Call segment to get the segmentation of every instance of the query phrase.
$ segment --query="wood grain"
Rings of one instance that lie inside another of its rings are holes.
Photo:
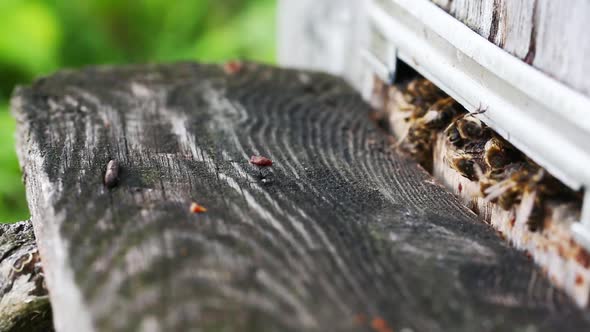
[[[324,0],[320,1],[312,0],[277,0],[277,57],[280,64],[285,67],[318,70],[344,77],[358,89],[362,88],[365,79],[371,78],[366,75],[366,64],[361,55],[361,49],[367,41],[368,28],[366,10],[367,1],[349,0]]]
[[[586,37],[587,31],[587,22],[590,17],[590,2],[583,0],[571,0],[565,6],[562,2],[547,0],[455,0],[451,1],[431,0],[483,37],[487,39],[511,54],[519,58],[559,81],[586,95],[590,95],[590,82],[587,78],[590,73],[590,62],[586,60],[590,50],[590,39]]]
[[[12,224],[0,224],[0,331],[52,331],[51,309],[40,261],[31,221],[23,221]]]
[[[384,325],[396,331],[460,331],[589,329],[590,314],[578,309],[566,296],[550,285],[528,259],[499,240],[496,234],[413,162],[392,150],[390,140],[369,119],[369,108],[349,85],[328,75],[247,64],[238,73],[225,74],[221,66],[184,63],[174,65],[90,68],[78,71],[64,71],[16,91],[11,106],[18,121],[19,157],[25,172],[29,204],[43,262],[58,331],[341,331],[376,330]],[[120,162],[119,184],[110,191],[102,184],[107,163],[113,158]],[[273,167],[260,168],[247,162],[251,154],[272,158]],[[209,210],[193,215],[188,208],[195,201]]]

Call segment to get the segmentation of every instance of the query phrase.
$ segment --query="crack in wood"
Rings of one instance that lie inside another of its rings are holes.
[[[529,44],[529,49],[524,59],[527,64],[532,65],[535,59],[536,53],[537,38],[538,20],[539,13],[538,12],[538,0],[533,0],[533,8],[532,25]]]

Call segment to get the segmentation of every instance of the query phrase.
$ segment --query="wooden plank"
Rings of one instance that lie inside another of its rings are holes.
[[[532,64],[537,51],[536,44],[536,29],[540,28],[534,26],[540,24],[535,22],[536,0],[515,1],[493,0],[478,1],[464,0],[453,1],[449,8],[441,7],[447,9],[451,15],[464,23],[473,30],[482,36],[513,55]],[[542,54],[547,50],[539,50]]]
[[[51,309],[35,240],[32,223],[28,220],[12,224],[0,224],[0,331],[52,331]]]
[[[458,331],[524,329],[532,326],[538,330],[588,329],[590,317],[550,284],[527,258],[512,249],[415,163],[392,150],[390,141],[369,118],[369,108],[347,84],[328,75],[251,65],[221,66],[186,63],[176,65],[91,68],[79,71],[64,71],[17,91],[11,104],[18,121],[20,159],[27,177],[27,193],[54,311],[56,328],[60,331],[190,330],[291,331],[403,330]],[[103,183],[107,163],[114,158],[121,166],[118,185],[108,190]],[[273,167],[260,168],[247,162],[251,154],[272,158]],[[194,200],[208,209],[206,213],[192,214],[189,207]]]
[[[456,0],[451,2],[450,9],[450,13],[456,18],[485,38],[489,38],[492,27],[492,17],[494,13],[494,0],[484,1]]]
[[[575,90],[590,96],[590,82],[587,78],[590,73],[590,61],[585,60],[590,52],[590,38],[585,38],[586,26],[590,14],[590,2],[583,0],[571,0],[566,7],[560,1],[542,0],[430,0],[482,36],[508,52]],[[281,0],[279,4],[279,60],[281,64],[301,68],[319,69],[343,76],[360,90],[366,77],[363,73],[365,64],[360,55],[370,39],[364,3],[368,1],[321,1],[305,0],[297,1]]]
[[[524,0],[520,1],[500,0],[459,0],[451,1],[431,0],[486,39],[559,81],[586,95],[590,95],[590,82],[587,78],[590,73],[590,62],[586,60],[590,50],[590,39],[586,38],[587,28],[587,22],[590,17],[590,2],[583,0],[571,0],[565,7],[561,2],[548,0]]]
[[[587,35],[588,29],[587,23],[590,18],[590,2],[581,0],[570,1],[566,7],[554,1],[537,0],[535,16],[536,25],[535,46],[536,50],[533,65],[553,77],[579,90],[585,94],[590,96],[590,61],[587,60],[590,53],[590,39]]]
[[[366,37],[368,28],[365,15],[365,1],[349,0],[326,0],[322,1],[308,0],[278,0],[278,33],[278,61],[282,66],[318,70],[345,77],[351,84],[360,89],[365,78],[365,64],[361,57],[361,48],[368,39]]]

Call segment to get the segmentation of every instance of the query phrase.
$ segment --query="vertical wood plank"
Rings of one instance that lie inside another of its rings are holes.
[[[590,22],[590,1],[576,0],[565,2],[546,0],[537,0],[535,25],[536,33],[535,39],[536,49],[533,65],[551,76],[590,96],[590,42],[588,22]]]

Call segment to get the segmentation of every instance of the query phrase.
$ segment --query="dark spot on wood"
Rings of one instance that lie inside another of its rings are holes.
[[[505,0],[494,0],[493,7],[492,20],[490,29],[490,33],[488,37],[488,40],[502,48],[504,47],[505,40],[502,37],[500,40],[496,40],[498,34],[500,30],[499,23],[500,25],[501,11],[503,7],[502,2]]]
[[[533,0],[533,9],[532,26],[529,44],[529,49],[524,59],[524,62],[530,65],[532,65],[534,61],[536,54],[537,37],[538,21],[538,16],[540,15],[538,11],[538,0]]]

